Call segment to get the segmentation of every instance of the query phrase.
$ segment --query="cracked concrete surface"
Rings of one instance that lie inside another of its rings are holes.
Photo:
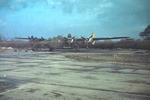
[[[6,51],[4,52],[0,52],[0,100],[150,100],[150,66],[144,66],[146,65],[140,66],[132,66],[121,63],[113,63],[106,61],[98,62],[82,61],[76,60],[74,59],[66,58],[66,53],[62,52],[20,52]],[[74,55],[77,53],[71,52],[72,53],[67,53],[67,55]],[[110,51],[102,51],[106,53]],[[133,52],[128,51],[132,54]]]

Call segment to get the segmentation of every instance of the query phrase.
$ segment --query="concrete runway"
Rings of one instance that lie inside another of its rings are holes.
[[[54,52],[16,52],[10,51],[0,52],[0,100],[150,100],[150,66],[133,66],[115,63],[101,61],[97,62],[83,62],[68,58],[64,56],[66,52],[65,50],[61,52],[61,50]],[[137,52],[132,50],[131,51],[127,50],[95,50],[94,49],[94,53],[116,53],[131,54]],[[93,51],[87,50],[83,50],[83,53],[92,53]],[[70,51],[69,54],[75,54],[74,52]]]

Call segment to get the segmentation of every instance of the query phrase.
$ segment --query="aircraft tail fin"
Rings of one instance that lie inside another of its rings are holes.
[[[91,35],[91,38],[95,38],[95,36],[94,31]]]
[[[91,35],[91,38],[95,38],[95,36],[94,31]],[[92,45],[95,45],[95,41],[92,41]]]
[[[95,36],[94,31],[89,38],[94,38]]]
[[[70,33],[68,33],[67,37],[70,38],[72,37]]]

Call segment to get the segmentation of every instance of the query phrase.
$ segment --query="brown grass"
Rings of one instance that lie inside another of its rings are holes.
[[[127,63],[131,63],[144,64],[149,65],[150,63],[150,54],[96,54],[92,53],[94,54],[77,54],[67,55],[66,53],[65,57],[73,59],[80,61],[96,62],[104,61],[105,62],[116,62]]]

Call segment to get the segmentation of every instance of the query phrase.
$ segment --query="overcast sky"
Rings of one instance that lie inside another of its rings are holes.
[[[33,35],[38,37],[42,36],[46,38],[61,35],[65,36],[70,33],[74,36],[78,37],[82,36],[89,37],[93,31],[97,37],[105,37],[124,36],[128,36],[137,39],[141,37],[137,36],[150,24],[150,0],[0,0],[0,32],[3,36],[11,38],[16,37],[27,37]]]

